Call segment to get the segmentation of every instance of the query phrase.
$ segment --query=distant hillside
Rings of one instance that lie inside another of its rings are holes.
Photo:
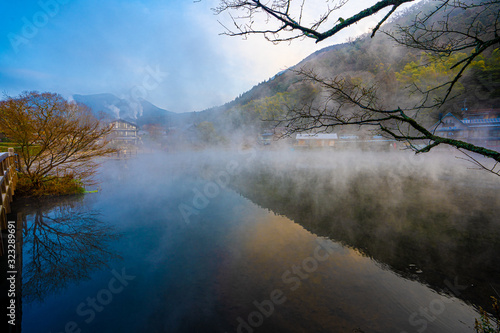
[[[311,68],[320,73],[326,73],[330,76],[352,73],[373,75],[380,71],[382,63],[393,71],[401,69],[407,62],[415,59],[408,56],[408,51],[403,50],[395,51],[394,43],[389,41],[382,33],[373,39],[367,37],[361,38],[354,42],[339,44],[326,47],[313,53],[289,69],[280,72],[271,78],[258,84],[248,91],[243,93],[231,102],[199,112],[188,112],[180,114],[161,109],[145,100],[130,102],[112,94],[74,95],[74,99],[89,106],[97,114],[102,113],[108,118],[120,118],[134,122],[141,126],[147,124],[159,124],[163,126],[178,126],[182,124],[195,124],[205,121],[213,122],[218,129],[225,131],[237,130],[240,126],[251,125],[258,120],[259,116],[251,116],[243,121],[234,121],[244,112],[252,112],[250,105],[266,98],[272,98],[280,94],[293,94],[300,97],[300,79],[292,70],[304,67]],[[400,16],[399,20],[407,20],[407,16],[413,13],[407,13]]]
[[[312,70],[323,77],[332,78],[339,76],[347,76],[363,82],[377,85],[381,103],[393,107],[414,103],[409,98],[410,94],[406,88],[410,86],[412,80],[422,80],[421,85],[436,85],[435,78],[441,79],[446,77],[449,68],[441,69],[436,66],[430,70],[427,61],[420,50],[411,49],[400,45],[380,31],[372,39],[368,34],[350,42],[326,47],[313,53],[294,66],[255,86],[232,101],[222,106],[206,110],[209,114],[216,111],[222,113],[225,117],[213,117],[211,121],[224,131],[251,126],[262,128],[262,126],[256,126],[266,115],[280,107],[280,101],[291,100],[297,102],[311,97],[311,93],[318,96],[319,91],[301,81],[294,71],[303,68]],[[449,100],[442,108],[428,112],[424,123],[434,123],[440,115],[449,112],[460,112],[466,99],[468,108],[498,107],[500,103],[500,66],[494,52],[486,52],[483,60],[478,58],[478,66],[473,63],[456,88],[457,96]],[[435,7],[434,1],[423,1],[399,13],[382,28],[387,31],[399,25],[404,26],[410,24],[418,13],[428,12]],[[467,26],[469,13],[457,11],[453,13],[453,22],[457,25]],[[441,17],[437,15],[428,22],[440,21]]]
[[[303,68],[312,70],[324,77],[348,76],[357,80],[377,85],[381,102],[392,107],[408,103],[408,91],[403,90],[409,86],[409,81],[415,77],[424,78],[433,73],[425,72],[427,66],[420,51],[400,46],[380,31],[372,38],[367,35],[346,43],[329,46],[313,53],[289,69],[280,72],[271,78],[260,83],[226,104],[199,112],[175,113],[159,108],[144,99],[133,103],[110,94],[84,95],[74,95],[74,99],[91,107],[96,114],[102,112],[107,118],[120,118],[132,121],[141,126],[148,124],[157,124],[167,127],[174,127],[211,122],[218,133],[228,134],[242,130],[263,131],[269,124],[261,120],[271,113],[275,115],[284,110],[287,101],[299,102],[319,96],[320,92],[314,85],[304,83],[294,71]],[[500,107],[500,62],[489,51],[481,66],[472,66],[468,73],[461,80],[459,90],[462,94],[451,100],[441,109],[429,112],[426,116],[429,123],[435,122],[439,115],[449,112],[456,112],[462,108],[466,98],[468,108],[481,107]],[[410,23],[418,13],[427,12],[436,5],[433,1],[423,1],[397,14],[390,22],[383,26],[384,31],[399,25],[405,26]],[[457,13],[453,20],[467,25],[466,13]],[[438,72],[433,74],[438,77],[443,73]],[[441,19],[436,16],[433,20]]]
[[[74,100],[90,107],[96,116],[102,116],[107,119],[122,119],[136,123],[141,126],[148,124],[154,124],[167,125],[168,122],[176,120],[178,118],[178,114],[160,108],[143,99],[140,99],[136,101],[129,101],[108,93],[102,93],[104,94],[84,95],[73,95]]]
[[[72,96],[76,102],[84,104],[91,108],[94,114],[102,116],[113,119],[117,118],[130,119],[135,119],[135,112],[131,110],[131,108],[125,100],[123,100],[112,94],[102,93],[103,94],[83,95],[76,94]]]

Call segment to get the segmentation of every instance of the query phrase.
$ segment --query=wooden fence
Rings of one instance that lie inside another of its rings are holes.
[[[0,229],[3,230],[7,229],[7,214],[11,212],[10,208],[10,204],[12,201],[17,182],[17,176],[16,167],[18,163],[18,156],[14,154],[14,148],[9,148],[9,153],[0,153],[0,187],[1,191],[0,210]]]

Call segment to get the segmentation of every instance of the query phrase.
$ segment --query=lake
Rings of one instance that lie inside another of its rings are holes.
[[[466,163],[451,156],[441,158],[433,155],[417,157],[409,153],[374,153],[271,151],[255,151],[250,149],[237,152],[157,153],[140,155],[134,159],[104,161],[97,192],[80,196],[38,200],[17,200],[13,208],[24,213],[23,284],[22,331],[27,332],[378,332],[473,332],[478,305],[488,309],[490,299],[500,288],[500,181],[494,176],[468,169]]]

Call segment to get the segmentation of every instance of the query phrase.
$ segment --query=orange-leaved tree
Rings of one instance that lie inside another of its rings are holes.
[[[103,125],[92,113],[90,109],[84,105],[68,101],[58,94],[51,93],[26,92],[16,97],[7,97],[0,101],[0,131],[12,141],[16,142],[18,146],[17,151],[20,156],[21,165],[19,166],[21,191],[31,195],[50,194],[61,194],[81,190],[83,184],[92,182],[92,177],[96,172],[98,164],[97,158],[115,151],[107,145],[106,137],[112,129],[108,126]]]

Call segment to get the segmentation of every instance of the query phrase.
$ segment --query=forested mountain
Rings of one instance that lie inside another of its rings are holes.
[[[87,95],[72,95],[75,101],[89,106],[97,116],[103,117],[106,119],[121,119],[136,122],[140,125],[151,123],[162,124],[166,124],[168,117],[175,113],[157,107],[143,99],[135,100],[129,100],[124,98],[120,98],[112,94],[106,93],[101,94]]]
[[[386,24],[373,38],[365,35],[346,43],[327,47],[312,54],[295,66],[254,87],[226,105],[210,110],[223,112],[224,116],[213,120],[217,127],[225,130],[246,128],[250,127],[259,130],[271,126],[270,122],[261,122],[262,119],[272,119],[280,116],[289,106],[307,102],[321,96],[321,90],[318,86],[304,80],[296,71],[301,70],[312,71],[323,78],[347,77],[353,82],[358,82],[366,86],[372,86],[377,89],[378,103],[390,108],[404,107],[416,102],[415,90],[423,90],[438,86],[458,73],[458,68],[451,68],[455,63],[470,54],[471,50],[465,50],[450,57],[437,58],[429,55],[420,50],[402,46],[389,36],[395,27],[409,25],[415,17],[433,9],[436,5],[431,1],[423,1],[403,11]],[[500,52],[498,48],[490,50],[475,58],[454,89],[448,101],[439,108],[434,108],[426,113],[423,125],[429,125],[435,122],[444,114],[451,112],[459,115],[464,105],[469,108],[485,108],[500,107]],[[456,28],[465,30],[469,24],[472,10],[449,13]],[[438,24],[443,16],[432,16],[430,24]],[[430,93],[429,98],[438,98],[440,90]],[[483,22],[486,26],[492,22]]]
[[[437,5],[432,1],[422,1],[398,14],[372,37],[367,34],[345,43],[326,47],[310,55],[296,65],[255,86],[232,101],[224,105],[199,112],[193,112],[178,114],[161,109],[144,100],[131,102],[110,94],[90,95],[74,95],[75,100],[87,104],[95,111],[103,111],[108,117],[128,119],[140,125],[156,124],[166,127],[187,128],[192,125],[207,128],[218,137],[233,137],[236,133],[248,136],[273,129],[274,123],[270,120],[280,118],[290,106],[306,105],[312,101],[324,98],[322,89],[319,85],[304,79],[297,71],[313,72],[324,79],[347,78],[352,82],[365,87],[371,87],[376,90],[377,104],[390,109],[409,107],[418,103],[418,90],[426,90],[440,85],[457,74],[458,68],[451,68],[455,63],[468,56],[472,50],[454,53],[449,57],[437,58],[417,49],[398,44],[394,39],[393,31],[399,26],[409,25],[416,17],[433,9]],[[424,126],[429,126],[437,121],[442,115],[451,112],[459,116],[464,105],[470,109],[477,108],[493,108],[500,107],[500,49],[490,48],[474,60],[456,85],[449,99],[441,107],[428,109],[419,120]],[[456,29],[466,29],[470,22],[471,13],[474,9],[449,13]],[[439,24],[443,17],[436,15],[430,18],[430,24]],[[438,88],[429,95],[429,99],[438,98],[441,92]],[[492,22],[483,22],[486,26]],[[478,0],[468,0],[474,2],[481,2]]]
[[[158,125],[166,128],[201,122],[213,117],[213,112],[204,111],[200,112],[176,113],[158,107],[143,98],[135,99],[120,98],[110,93],[101,93],[103,94],[83,95],[74,94],[73,98],[76,102],[84,104],[91,108],[95,115],[106,120],[123,119],[135,123],[140,126],[151,125]]]

